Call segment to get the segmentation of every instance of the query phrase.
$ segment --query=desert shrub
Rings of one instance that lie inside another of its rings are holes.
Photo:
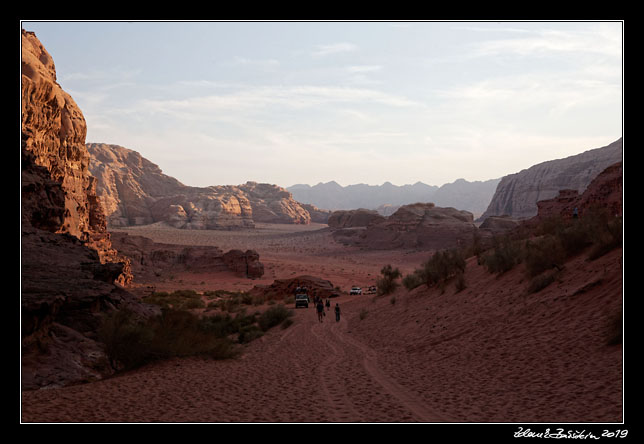
[[[493,245],[490,251],[482,257],[482,262],[486,267],[490,273],[495,273],[500,274],[508,271],[521,262],[521,242],[506,235],[507,236],[495,237],[493,239]]]
[[[377,279],[376,283],[377,285],[377,294],[380,296],[389,294],[393,292],[398,286],[397,279],[401,277],[401,273],[398,268],[394,268],[389,264],[381,268],[381,277]]]
[[[462,276],[465,270],[466,264],[463,250],[451,249],[453,250],[442,250],[433,254],[430,259],[423,263],[421,268],[408,275],[403,278],[403,285],[409,290],[417,287],[423,283],[430,287],[437,284],[442,286],[450,279],[454,277]]]
[[[264,332],[257,325],[253,324],[252,325],[248,325],[241,328],[239,332],[238,339],[238,343],[244,344],[252,341],[262,336],[263,336]]]
[[[122,309],[109,314],[103,321],[98,331],[98,338],[100,342],[104,344],[106,353],[115,367],[119,365],[126,369],[134,368],[145,363],[149,360],[148,352],[150,344],[153,338],[153,331],[146,324],[144,320],[139,320],[134,313],[126,309]]]
[[[603,232],[599,234],[589,254],[588,259],[590,260],[594,260],[602,256],[612,250],[621,246],[622,244],[622,219],[620,216],[619,218],[615,218],[606,222],[605,228]]]
[[[145,319],[139,319],[131,312],[127,310],[119,310],[106,317],[99,330],[99,339],[105,346],[106,353],[112,362],[125,369],[131,369],[152,361],[166,358],[199,355],[207,356],[216,359],[223,359],[235,356],[237,352],[230,340],[203,328],[202,322],[198,317],[187,311],[163,308],[160,315]]]
[[[271,328],[278,325],[288,318],[293,315],[293,312],[281,304],[277,304],[272,306],[260,315],[257,322],[258,322],[260,328],[264,331],[266,331]]]
[[[200,308],[204,308],[206,305],[201,298],[201,297],[195,290],[177,290],[171,293],[163,292],[155,292],[146,297],[142,300],[147,303],[158,305],[163,308],[172,308],[178,310],[182,310]]]
[[[525,245],[524,258],[527,274],[531,277],[536,276],[544,271],[554,268],[560,269],[563,265],[567,256],[559,237],[547,235],[540,238],[526,241]]]
[[[421,274],[421,270],[416,270],[411,274],[406,275],[402,280],[403,285],[410,291],[415,288],[416,288],[424,283],[424,281]]]
[[[217,359],[231,358],[236,353],[230,340],[213,334],[203,327],[202,319],[186,310],[162,310],[161,315],[148,320],[149,327],[153,332],[153,338],[150,344],[149,354],[155,359],[163,359],[173,357],[182,357],[198,355],[208,356]]]

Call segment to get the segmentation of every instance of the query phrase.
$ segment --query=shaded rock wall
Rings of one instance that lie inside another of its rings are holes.
[[[602,171],[610,165],[622,160],[622,138],[607,146],[587,151],[581,154],[561,159],[544,162],[522,171],[502,178],[487,209],[480,219],[484,221],[485,217],[506,215],[519,219],[531,218],[537,214],[537,202],[556,197],[561,189],[572,189],[582,193],[594,178]]]

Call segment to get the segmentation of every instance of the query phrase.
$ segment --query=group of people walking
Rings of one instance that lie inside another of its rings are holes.
[[[329,311],[331,305],[330,300],[331,299],[327,298],[325,303],[322,302],[322,298],[316,295],[314,299],[314,304],[316,308],[317,313],[319,322],[323,322],[323,318],[326,316],[325,308],[326,304],[326,310]],[[340,310],[339,303],[336,303],[334,310],[337,323],[340,319]]]

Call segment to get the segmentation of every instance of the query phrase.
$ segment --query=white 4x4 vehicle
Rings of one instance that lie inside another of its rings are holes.
[[[362,293],[362,289],[359,287],[352,287],[352,289],[350,291],[350,295],[361,295]]]

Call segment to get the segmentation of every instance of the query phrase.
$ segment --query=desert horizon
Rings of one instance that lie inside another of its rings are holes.
[[[21,22],[21,322],[20,423],[407,424],[504,426],[495,439],[538,437],[557,429],[559,438],[632,438],[625,420],[623,210],[623,144],[621,116],[621,22],[372,22],[322,23],[180,22],[43,22]],[[177,68],[190,59],[191,71]]]

